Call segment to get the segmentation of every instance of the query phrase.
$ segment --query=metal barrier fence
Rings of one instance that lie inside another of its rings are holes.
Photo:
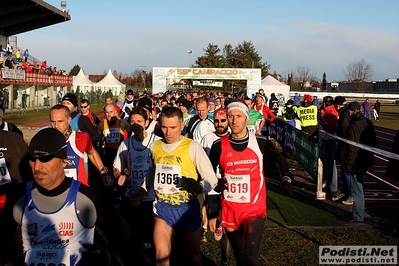
[[[291,155],[313,178],[317,180],[317,190],[316,195],[322,195],[323,175],[323,164],[319,155],[319,144],[310,139],[308,134],[286,123],[280,119],[275,119],[269,128],[269,135],[279,143],[283,151]],[[399,160],[399,155],[394,153],[377,148],[351,141],[326,132],[323,130],[319,130],[319,134],[323,135],[323,134],[349,144],[369,151],[375,154],[387,157],[392,159]],[[318,197],[318,199],[324,199]]]

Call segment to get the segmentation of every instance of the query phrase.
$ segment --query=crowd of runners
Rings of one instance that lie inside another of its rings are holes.
[[[115,259],[121,247],[130,244],[139,252],[141,262],[146,265],[173,265],[170,259],[174,237],[181,236],[190,265],[202,265],[200,242],[220,241],[220,265],[227,265],[232,250],[237,265],[259,265],[259,246],[261,242],[264,222],[267,217],[264,158],[270,158],[277,164],[280,171],[282,193],[293,194],[293,179],[286,159],[269,138],[264,128],[279,118],[315,137],[320,127],[335,135],[339,126],[338,110],[344,107],[350,117],[359,117],[357,125],[348,124],[350,137],[361,142],[360,134],[369,124],[358,115],[360,107],[357,102],[346,105],[346,99],[324,99],[321,112],[310,95],[290,100],[281,108],[272,93],[270,101],[261,88],[252,99],[244,93],[235,94],[216,92],[168,92],[151,95],[141,92],[136,97],[130,89],[115,101],[111,98],[106,99],[103,117],[98,117],[90,111],[90,102],[86,99],[79,101],[74,94],[68,93],[49,112],[49,128],[40,130],[27,146],[22,138],[10,130],[4,129],[3,111],[1,115],[0,148],[4,156],[0,159],[3,183],[0,187],[0,193],[8,196],[3,210],[1,224],[1,262],[30,265],[107,265]],[[353,190],[355,201],[353,219],[362,221],[362,212],[361,185],[364,164],[360,167],[358,160],[369,160],[368,154],[358,154],[351,149],[350,158],[342,157],[344,167],[355,186]],[[338,198],[334,151],[331,156],[331,150],[337,146],[336,140],[326,139],[323,157],[327,183],[326,190]],[[373,130],[369,130],[368,140],[372,139]],[[154,249],[154,258],[148,251]]]

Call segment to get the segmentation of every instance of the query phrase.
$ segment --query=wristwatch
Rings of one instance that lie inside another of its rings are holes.
[[[286,176],[285,176],[282,178],[281,179],[283,182],[286,181],[290,183],[292,183],[292,181],[290,177]]]
[[[101,174],[106,173],[108,173],[108,168],[105,166],[103,166],[100,170],[100,172]]]

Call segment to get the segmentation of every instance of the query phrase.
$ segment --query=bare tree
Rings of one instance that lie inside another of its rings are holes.
[[[344,71],[345,78],[349,81],[353,81],[364,82],[370,79],[373,74],[373,68],[372,64],[368,63],[365,59],[362,59],[357,62],[352,63],[350,64],[346,67],[346,71]]]
[[[286,71],[291,74],[291,83],[292,88],[299,89],[303,89],[306,82],[310,82],[317,79],[315,74],[311,72],[310,67],[298,66],[295,69]]]
[[[350,64],[346,67],[346,71],[344,71],[344,74],[346,78],[346,82],[350,83],[350,88],[354,91],[364,91],[365,83],[366,81],[370,79],[373,74],[373,68],[372,64],[368,63],[365,59],[362,59],[357,62],[352,63]]]

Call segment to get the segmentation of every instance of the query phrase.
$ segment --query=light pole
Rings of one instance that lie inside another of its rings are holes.
[[[190,67],[191,57],[192,51],[190,50],[188,50],[188,67]]]

